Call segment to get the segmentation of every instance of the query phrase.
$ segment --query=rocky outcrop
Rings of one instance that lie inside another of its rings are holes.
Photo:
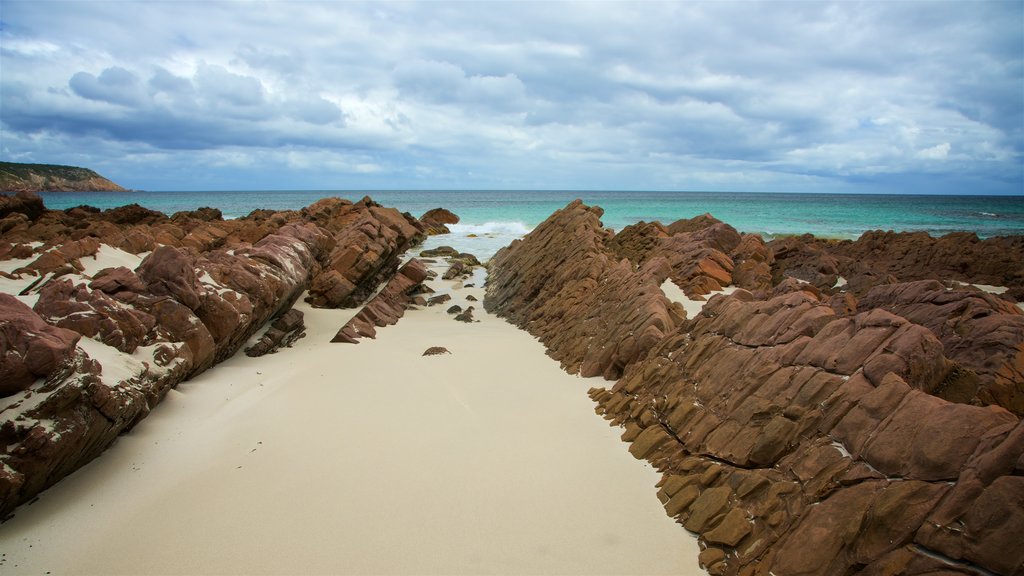
[[[91,170],[77,167],[45,164],[30,164],[7,162],[0,162],[0,191],[19,192],[73,191],[78,192],[101,191],[125,191],[125,189]]]
[[[33,192],[22,191],[12,195],[0,195],[0,223],[13,215],[21,215],[24,220],[35,220],[44,212],[45,208],[42,200],[38,195]],[[12,227],[17,220],[17,217],[5,226]]]
[[[379,293],[372,298],[352,319],[341,328],[331,342],[357,343],[360,337],[376,338],[376,328],[396,324],[403,315],[406,309],[420,293],[421,284],[427,277],[427,269],[419,260],[412,259],[407,262]]]
[[[80,336],[77,332],[48,324],[26,305],[11,295],[0,293],[0,396],[8,396],[26,389],[38,379],[49,377],[70,359]]]
[[[428,211],[421,216],[419,220],[422,224],[427,235],[449,234],[450,230],[446,224],[457,224],[461,218],[444,208],[436,208]]]
[[[627,258],[639,267],[656,258],[664,258],[671,270],[670,279],[691,298],[698,298],[731,285],[751,290],[766,291],[772,286],[771,275],[772,254],[759,235],[750,234],[740,235],[734,228],[707,214],[690,219],[680,220],[666,227],[658,222],[648,223],[642,222],[627,227],[606,242],[607,247],[621,258]]]
[[[626,366],[641,358],[683,318],[686,313],[671,304],[660,291],[660,284],[671,273],[663,259],[647,263],[637,271],[627,259],[619,260],[604,244],[611,234],[600,225],[601,208],[586,207],[578,199],[555,213],[524,238],[499,251],[491,260],[484,304],[486,310],[503,317],[539,338],[567,371],[585,376],[602,375],[610,380],[619,377]]]
[[[0,243],[8,257],[32,258],[29,264],[7,276],[30,285],[24,292],[37,299],[32,310],[11,296],[0,295],[8,319],[0,330],[2,397],[0,407],[0,517],[101,453],[117,436],[145,417],[172,387],[235,353],[272,318],[276,320],[249,352],[285,346],[302,335],[301,313],[290,307],[322,274],[336,272],[352,282],[344,302],[361,305],[360,296],[371,295],[407,246],[423,236],[416,220],[366,199],[357,203],[327,198],[302,211],[256,212],[247,218],[225,221],[216,209],[201,209],[168,217],[136,205],[102,212],[85,206],[65,211],[45,211],[32,220],[22,213],[12,213],[13,225],[4,229]],[[96,255],[104,243],[134,252],[149,252],[135,269],[121,266],[86,274],[83,261]],[[417,264],[407,265],[397,283],[417,275]],[[386,311],[376,303],[366,311],[383,319]],[[356,261],[344,262],[346,254],[355,255]],[[44,242],[33,249],[31,241]]]
[[[245,349],[246,356],[257,357],[273,353],[284,347],[289,347],[297,340],[305,336],[304,316],[301,311],[293,308],[276,318],[271,325],[254,345]]]
[[[366,300],[384,281],[393,276],[399,265],[401,255],[412,246],[422,241],[424,235],[421,227],[413,218],[405,216],[396,210],[382,207],[366,198],[351,205],[334,198],[329,206],[326,201],[321,201],[307,209],[313,214],[313,221],[328,219],[335,227],[335,247],[322,271],[314,277],[307,301],[318,307],[354,307]]]
[[[615,370],[589,372],[618,380],[611,387],[591,389],[598,412],[622,428],[631,453],[664,473],[657,493],[667,513],[702,539],[701,564],[712,574],[1016,574],[1024,571],[1024,553],[1014,543],[1024,536],[1024,429],[1014,404],[1022,382],[1020,314],[1014,305],[974,290],[950,290],[935,281],[878,286],[858,297],[834,289],[843,260],[818,243],[806,251],[803,239],[773,244],[787,249],[767,252],[759,238],[741,236],[723,250],[701,235],[709,221],[681,225],[676,233],[656,224],[617,242],[600,229],[599,212],[574,203],[492,260],[485,304],[539,337],[570,372],[594,345],[637,333],[629,318],[643,317],[648,301],[642,288],[679,270],[695,270],[714,248],[735,262],[751,262],[755,288],[712,297],[696,318],[671,323],[637,355],[619,355]],[[671,239],[690,261],[672,261],[656,251]],[[608,252],[629,258],[632,266],[608,257]]]
[[[959,371],[932,393],[954,402],[1001,406],[1020,416],[1024,416],[1024,315],[1018,307],[1002,299],[978,290],[950,290],[937,281],[925,281],[877,286],[869,290],[858,302],[857,310],[884,309],[929,329],[942,343],[945,355],[958,364]]]
[[[854,241],[820,240],[809,235],[779,239],[769,243],[776,260],[772,270],[776,282],[785,275],[805,280],[823,289],[830,289],[840,275],[846,279],[848,290],[859,295],[878,285],[921,280],[956,281],[1008,287],[1011,296],[1017,300],[1024,300],[1024,236],[998,237],[981,240],[974,233],[956,232],[935,239],[924,232],[895,232],[871,231]]]

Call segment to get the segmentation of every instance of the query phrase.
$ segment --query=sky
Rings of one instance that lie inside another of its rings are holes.
[[[153,190],[557,189],[999,194],[1024,194],[1024,1],[998,2],[500,2],[128,1],[0,1],[0,160],[86,166],[129,188]]]

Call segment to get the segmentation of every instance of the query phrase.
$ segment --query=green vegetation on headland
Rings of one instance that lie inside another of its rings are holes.
[[[51,192],[127,191],[126,189],[91,170],[85,168],[59,165],[0,162],[0,191],[7,192]]]

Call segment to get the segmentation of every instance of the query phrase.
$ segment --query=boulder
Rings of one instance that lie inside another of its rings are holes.
[[[450,229],[445,225],[450,224],[457,224],[460,220],[458,216],[443,208],[436,208],[428,211],[422,215],[419,219],[425,229],[427,235],[445,234],[450,233]]]

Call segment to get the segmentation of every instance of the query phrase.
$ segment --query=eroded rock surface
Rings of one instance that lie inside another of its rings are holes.
[[[674,230],[656,223],[623,230],[620,240],[601,229],[598,211],[574,202],[492,260],[485,305],[539,337],[570,372],[601,349],[603,361],[585,373],[618,380],[612,386],[591,389],[599,413],[624,429],[622,437],[635,457],[647,460],[663,473],[658,493],[667,513],[704,542],[700,563],[712,574],[1024,574],[1024,523],[1024,431],[1018,406],[1024,338],[1019,308],[1002,299],[973,290],[951,289],[937,282],[898,282],[922,270],[875,244],[869,260],[888,263],[854,294],[836,289],[838,275],[853,268],[843,244],[800,237],[766,245],[757,237],[725,234],[709,218],[683,222]],[[670,277],[697,288],[740,276],[737,262],[745,262],[751,289],[711,297],[697,317],[681,321],[667,302],[661,309],[674,321],[659,324],[638,354],[604,353],[637,334],[661,279]],[[946,254],[948,241],[912,240],[929,254]],[[985,265],[978,274],[964,272],[964,282],[987,279]],[[910,248],[897,241],[894,251]]]
[[[484,304],[486,310],[503,317],[539,338],[567,371],[585,376],[601,375],[610,379],[620,376],[625,366],[641,358],[683,318],[686,313],[671,304],[660,290],[660,285],[670,272],[663,259],[648,263],[637,271],[627,259],[619,260],[604,244],[611,234],[600,225],[601,208],[587,207],[577,200],[555,213],[524,238],[499,251],[491,260]]]
[[[218,210],[207,208],[167,216],[134,204],[105,211],[84,207],[36,213],[31,203],[20,203],[1,220],[0,255],[29,262],[4,278],[24,284],[24,297],[35,303],[33,310],[12,296],[0,294],[0,307],[7,311],[0,335],[0,383],[0,482],[0,517],[93,458],[145,416],[172,387],[232,355],[271,319],[277,319],[250,352],[269,352],[302,336],[301,314],[290,307],[309,288],[316,305],[359,306],[395,273],[403,251],[424,236],[416,219],[365,199],[355,203],[339,199],[324,199],[300,211],[255,211],[246,218],[225,221]],[[144,256],[136,267],[116,266],[95,271],[96,261],[109,247]],[[378,321],[389,312],[375,303],[363,312]],[[399,283],[424,271],[414,263],[403,268]]]

